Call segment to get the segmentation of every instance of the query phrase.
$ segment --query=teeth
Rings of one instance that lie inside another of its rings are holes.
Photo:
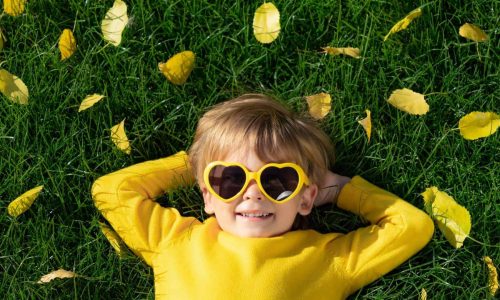
[[[249,214],[245,213],[241,213],[242,216],[247,217],[265,217],[270,215],[270,213],[262,213],[258,214],[248,213]]]

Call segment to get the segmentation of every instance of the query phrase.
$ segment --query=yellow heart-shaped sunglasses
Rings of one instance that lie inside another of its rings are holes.
[[[204,182],[209,192],[222,201],[226,202],[230,202],[241,196],[246,189],[252,179],[256,182],[261,192],[271,201],[278,203],[284,203],[295,197],[300,191],[303,185],[309,185],[309,179],[303,170],[299,165],[292,163],[270,163],[263,166],[256,172],[250,172],[243,164],[232,162],[215,161],[208,164],[205,169],[203,176]]]

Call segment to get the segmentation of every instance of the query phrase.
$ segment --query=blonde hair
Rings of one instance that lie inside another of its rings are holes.
[[[318,183],[333,160],[333,147],[328,136],[310,119],[296,115],[277,101],[267,96],[260,94],[246,94],[237,98],[217,104],[205,113],[199,121],[192,146],[188,150],[191,165],[198,182],[202,181],[203,171],[207,164],[215,160],[221,160],[233,151],[246,148],[254,151],[262,162],[294,162],[302,167],[312,183]]]

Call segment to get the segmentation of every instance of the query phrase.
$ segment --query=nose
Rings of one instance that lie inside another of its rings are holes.
[[[243,199],[246,200],[259,200],[257,201],[264,199],[264,197],[259,188],[257,184],[254,180],[252,180],[247,187],[243,194]]]

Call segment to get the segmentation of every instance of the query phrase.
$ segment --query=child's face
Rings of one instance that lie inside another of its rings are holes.
[[[265,197],[253,179],[241,196],[234,200],[228,203],[221,201],[209,192],[206,187],[202,183],[201,188],[205,204],[205,211],[209,214],[215,214],[216,218],[221,229],[234,235],[242,237],[269,237],[281,235],[289,231],[292,226],[297,214],[305,215],[309,214],[312,208],[318,189],[316,185],[312,184],[308,186],[304,186],[299,194],[290,200],[284,203],[276,203],[269,200]],[[243,164],[250,171],[254,172],[260,169],[267,162],[262,162],[253,151],[243,151],[235,152],[221,160],[229,162],[237,162]]]

